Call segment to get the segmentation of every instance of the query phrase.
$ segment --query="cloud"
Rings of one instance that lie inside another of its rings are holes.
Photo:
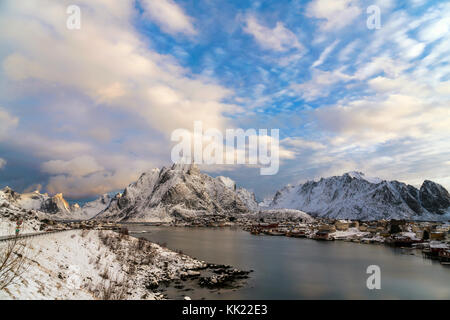
[[[341,82],[347,82],[352,80],[352,76],[347,75],[343,73],[339,70],[329,71],[322,71],[315,68],[312,73],[312,79],[300,84],[296,84],[290,85],[293,91],[300,94],[305,101],[312,101],[318,98],[327,96],[335,85]]]
[[[0,34],[2,72],[0,81],[11,94],[12,104],[6,109],[0,109],[0,139],[7,138],[9,147],[30,156],[37,163],[42,163],[41,171],[51,176],[47,188],[56,193],[59,186],[70,196],[109,191],[124,187],[150,166],[159,166],[170,162],[170,133],[177,128],[191,129],[195,120],[202,120],[206,127],[222,129],[230,126],[226,114],[231,115],[239,111],[240,106],[223,102],[234,95],[233,91],[217,83],[217,79],[196,74],[180,65],[173,56],[161,54],[155,51],[150,38],[143,37],[134,26],[133,19],[137,13],[133,0],[116,2],[79,0],[77,4],[82,8],[82,30],[70,31],[65,26],[65,10],[70,1],[47,2],[33,1],[22,3],[8,0],[0,14],[0,28],[8,28],[9,32]],[[147,13],[151,18],[160,13],[156,20],[166,32],[193,35],[195,31],[192,22],[173,1],[147,1]],[[20,117],[27,116],[23,124],[8,110],[15,110]],[[17,134],[11,135],[9,130],[17,127]],[[80,181],[80,187],[69,185]],[[100,185],[88,187],[88,182]],[[25,100],[34,102],[20,104]]]
[[[253,36],[258,43],[262,48],[276,51],[283,52],[292,49],[303,50],[304,48],[297,38],[295,34],[284,26],[283,22],[277,22],[275,27],[272,29],[259,23],[256,17],[252,15],[247,15],[245,19],[245,25],[243,29],[245,32]]]
[[[105,166],[115,168],[94,172],[83,176],[79,175],[61,174],[50,177],[46,188],[49,193],[53,194],[58,193],[62,193],[70,198],[76,199],[90,197],[94,195],[98,195],[113,191],[124,189],[128,184],[137,180],[140,174],[154,167],[154,164],[143,160],[132,160],[125,157],[117,156],[108,160],[104,158],[101,159]]]
[[[5,159],[1,158],[0,159],[0,170],[4,168],[6,166],[7,162]]]
[[[145,11],[145,15],[156,23],[166,32],[173,35],[179,33],[183,33],[187,35],[195,35],[197,32],[194,27],[192,18],[185,14],[184,10],[172,0],[141,0],[141,2]]]
[[[98,164],[94,158],[89,156],[81,156],[68,161],[60,160],[53,160],[46,162],[42,164],[42,170],[47,173],[54,174],[66,174],[79,177],[87,175],[98,171],[102,171],[104,168]]]
[[[435,41],[442,38],[448,34],[450,30],[449,28],[450,22],[450,16],[443,15],[440,19],[436,19],[421,29],[419,33],[419,37],[422,41],[431,42]]]
[[[320,142],[316,141],[308,140],[304,138],[296,137],[290,137],[282,140],[280,144],[285,145],[288,150],[293,149],[300,150],[309,149],[316,150],[320,150],[326,148],[326,146]]]
[[[351,55],[352,55],[360,43],[360,41],[356,40],[350,43],[344,48],[339,52],[338,57],[339,61],[343,62],[349,60]]]
[[[450,135],[450,120],[448,116],[448,105],[450,101],[450,96],[443,96],[436,93],[437,89],[405,77],[391,78],[378,77],[370,81],[371,87],[377,91],[377,95],[340,103],[334,106],[321,108],[313,112],[322,128],[336,134],[332,141],[338,145],[350,144],[355,145],[374,145],[402,139],[413,139],[419,141],[436,141]]]
[[[335,40],[332,44],[325,48],[325,49],[321,54],[318,60],[315,61],[312,66],[314,68],[319,66],[325,62],[329,55],[339,43],[339,40]]]
[[[314,0],[307,5],[306,14],[307,16],[319,19],[324,19],[325,21],[320,24],[321,29],[328,31],[334,29],[340,29],[352,23],[355,18],[362,12],[358,5],[358,0]]]
[[[7,136],[8,131],[14,128],[18,125],[19,121],[20,120],[16,117],[12,116],[8,111],[0,107],[0,140],[5,139]]]
[[[23,193],[28,193],[36,191],[40,192],[42,189],[42,185],[40,184],[33,184],[29,186],[23,190]]]

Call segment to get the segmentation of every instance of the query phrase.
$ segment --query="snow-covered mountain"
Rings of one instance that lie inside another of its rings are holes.
[[[215,178],[219,180],[222,182],[230,189],[236,192],[238,196],[245,204],[250,211],[258,211],[259,209],[255,194],[252,192],[242,187],[237,188],[236,182],[230,178],[222,176],[219,176]]]
[[[95,200],[86,203],[81,207],[77,204],[71,205],[71,212],[70,217],[75,220],[87,220],[92,218],[102,211],[107,208],[113,198],[108,194],[104,194]]]
[[[450,195],[442,186],[431,181],[425,181],[420,189],[397,181],[388,181],[377,178],[366,177],[362,172],[350,172],[340,176],[336,176],[328,178],[323,178],[318,181],[311,181],[295,186],[287,186],[277,192],[267,209],[284,208],[301,210],[314,216],[342,219],[358,219],[362,220],[395,219],[438,220],[450,218]]]
[[[62,218],[70,216],[71,208],[68,202],[64,198],[62,194],[57,194],[52,197],[47,194],[42,194],[37,191],[34,192],[21,194],[15,193],[19,196],[16,199],[17,204],[21,207],[28,210],[37,210],[46,213],[55,217],[60,217]]]
[[[93,218],[97,219],[122,221],[170,222],[178,219],[183,220],[189,220],[201,217],[217,216],[224,217],[248,213],[249,209],[245,203],[234,190],[233,183],[229,180],[221,178],[214,178],[200,172],[196,165],[175,164],[170,168],[154,169],[141,175],[137,181],[126,188],[123,193],[113,198],[109,206],[102,212]]]
[[[42,194],[38,191],[21,194],[12,190],[11,188],[7,187],[2,190],[3,197],[8,200],[10,204],[21,209],[38,211],[44,213],[47,218],[55,220],[86,220],[91,218],[106,208],[111,200],[110,196],[106,194],[91,202],[88,202],[81,207],[77,204],[70,205],[64,198],[62,194],[57,194],[54,196],[50,196],[46,193]]]
[[[9,188],[5,188],[0,191],[0,236],[4,236],[14,234],[15,227],[18,220],[22,221],[21,229],[22,233],[28,233],[35,232],[40,230],[40,219],[42,219],[45,214],[32,210],[27,210],[19,206],[16,200],[20,195]]]

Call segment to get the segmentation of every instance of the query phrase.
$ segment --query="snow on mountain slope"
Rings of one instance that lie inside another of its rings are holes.
[[[425,181],[420,190],[410,185],[396,181],[387,181],[376,178],[367,178],[364,174],[353,172],[316,181],[311,181],[295,186],[287,186],[277,192],[268,208],[270,209],[281,208],[298,209],[314,216],[342,219],[358,219],[363,220],[396,219],[439,220],[446,219],[445,212],[450,208],[450,195],[442,186],[430,181]]]
[[[14,235],[17,220],[21,220],[22,222],[20,233],[32,233],[40,230],[40,220],[44,215],[37,211],[31,210],[27,210],[18,206],[16,200],[19,195],[9,188],[6,188],[0,191],[0,236]]]
[[[215,178],[217,179],[223,183],[226,186],[230,189],[232,190],[236,190],[236,185],[235,181],[228,177],[223,176],[219,176]]]
[[[219,176],[215,178],[219,180],[223,183],[230,189],[236,192],[238,196],[246,205],[250,211],[258,211],[259,209],[258,203],[257,203],[255,194],[252,192],[242,187],[238,188],[237,189],[235,181],[228,177],[220,176]]]
[[[108,207],[112,199],[111,195],[105,194],[93,201],[85,203],[81,208],[76,204],[71,207],[71,213],[70,217],[74,220],[87,220],[92,218],[99,213]]]
[[[111,200],[110,196],[106,194],[95,200],[87,203],[81,207],[77,204],[70,205],[64,198],[62,194],[57,194],[52,197],[47,194],[42,194],[37,191],[21,194],[14,191],[7,186],[2,192],[6,200],[7,197],[9,203],[20,209],[38,211],[42,213],[40,217],[55,220],[86,220],[91,218],[106,208],[109,204]]]
[[[58,219],[70,219],[71,213],[71,208],[67,201],[64,198],[62,194],[57,194],[52,197],[47,194],[42,194],[37,191],[31,193],[17,194],[19,195],[16,199],[18,206],[27,210],[37,210],[48,214],[49,218]]]
[[[120,221],[170,222],[178,219],[187,220],[199,217],[215,216],[216,215],[224,217],[236,214],[248,213],[248,209],[244,202],[238,197],[236,193],[220,180],[201,173],[195,165],[176,164],[170,168],[154,169],[141,175],[139,179],[124,190],[123,194],[115,197],[107,208],[93,218]]]
[[[255,213],[255,217],[257,220],[262,219],[270,219],[276,221],[294,221],[304,223],[312,223],[315,219],[303,211],[291,209],[273,209],[271,210],[262,210],[257,213]]]
[[[250,211],[258,211],[259,207],[254,193],[244,188],[237,188],[236,192],[238,196],[246,205]]]

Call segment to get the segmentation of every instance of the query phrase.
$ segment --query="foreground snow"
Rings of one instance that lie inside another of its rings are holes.
[[[177,279],[188,270],[200,267],[205,263],[148,242],[144,242],[128,236],[121,236],[111,231],[90,231],[72,230],[65,232],[37,237],[25,244],[27,248],[29,261],[28,269],[22,276],[6,289],[0,292],[0,299],[103,299],[107,288],[111,289],[112,298],[129,299],[159,299],[158,295],[146,289],[146,284],[171,279]],[[0,243],[0,249],[7,243]]]

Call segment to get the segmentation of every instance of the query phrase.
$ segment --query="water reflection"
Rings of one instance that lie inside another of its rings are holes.
[[[328,242],[283,237],[255,236],[236,228],[223,228],[219,229],[201,228],[155,227],[136,225],[129,225],[130,231],[149,231],[142,234],[135,234],[156,242],[166,243],[169,248],[183,251],[187,254],[205,261],[222,264],[229,264],[241,269],[254,269],[247,286],[235,291],[212,292],[205,290],[189,293],[191,298],[224,299],[399,299],[450,299],[450,268],[422,258],[420,253],[411,256],[411,251],[404,252],[400,249],[395,249],[379,245],[358,244],[338,241]],[[366,268],[373,264],[380,266],[382,275],[381,290],[368,290],[366,286],[367,275]]]

